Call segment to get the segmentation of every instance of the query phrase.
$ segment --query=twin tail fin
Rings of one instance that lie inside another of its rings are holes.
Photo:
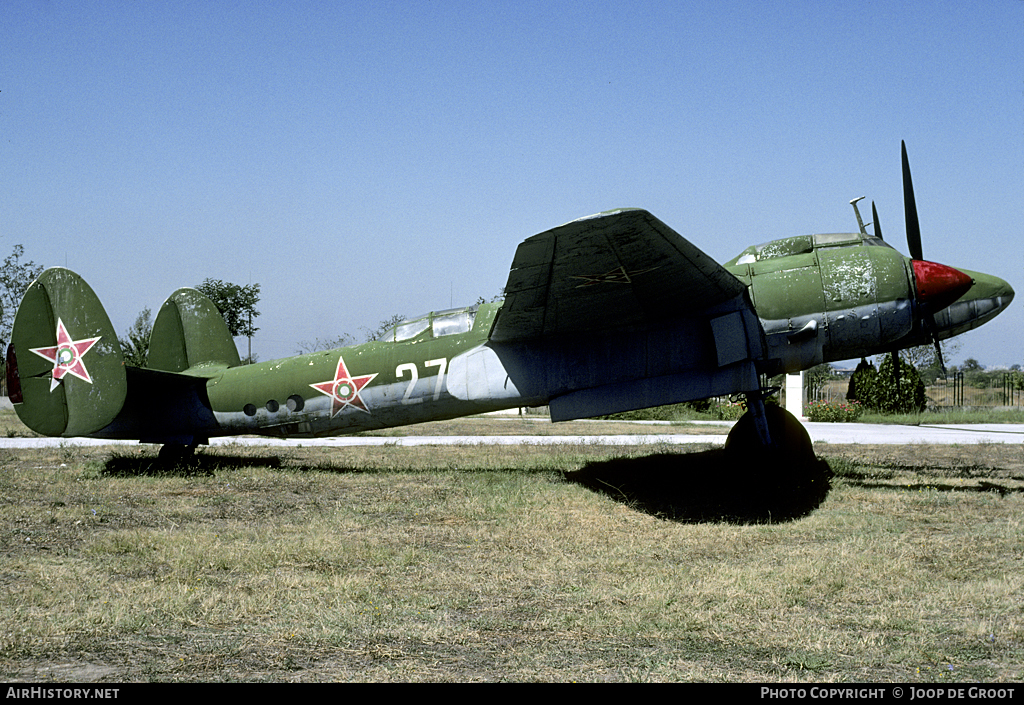
[[[93,290],[79,275],[63,267],[46,269],[27,289],[16,316],[7,358],[8,390],[18,416],[25,425],[43,435],[68,437],[93,435],[117,421],[116,426],[133,425],[125,416],[137,410],[138,403],[126,403],[130,392],[124,357],[115,330]],[[193,289],[179,289],[166,300],[158,313],[151,335],[146,368],[185,375],[190,379],[215,375],[221,370],[240,364],[237,349],[221,314],[207,297]],[[146,380],[138,374],[130,375],[135,381]],[[133,391],[134,398],[145,390]]]
[[[65,268],[51,268],[43,272],[27,289],[15,318],[8,355],[8,390],[19,417],[32,430],[47,436],[80,436],[90,434],[108,425],[120,412],[127,394],[127,384],[122,351],[110,320],[94,292],[80,276]]]

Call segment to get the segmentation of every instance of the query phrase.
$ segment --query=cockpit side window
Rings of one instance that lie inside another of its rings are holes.
[[[433,317],[432,324],[434,338],[443,336],[469,332],[472,328],[475,315],[475,311],[463,310],[455,312],[438,314]]]
[[[842,233],[835,233],[833,234],[817,234],[813,236],[814,245],[816,248],[825,247],[859,246],[862,242],[862,237],[860,234]]]
[[[429,329],[433,338],[469,332],[473,327],[478,307],[474,306],[467,308],[435,312],[399,323],[394,330],[394,342],[403,342],[417,337]]]
[[[887,247],[891,249],[895,249],[889,243],[885,241],[879,237],[869,236],[863,238],[863,244],[870,246],[876,246]]]
[[[430,320],[428,315],[420,318],[398,324],[395,329],[395,341],[399,342],[411,339],[417,336],[430,327]]]

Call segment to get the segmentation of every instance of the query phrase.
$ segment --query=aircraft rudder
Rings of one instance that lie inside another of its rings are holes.
[[[83,436],[97,431],[110,423],[121,410],[127,393],[127,385],[122,352],[111,322],[93,290],[79,275],[65,268],[51,268],[43,272],[27,289],[15,318],[8,355],[8,381],[15,409],[23,423],[36,432],[50,436]]]
[[[183,372],[190,368],[206,365],[239,366],[240,360],[236,347],[223,317],[211,300],[200,292],[191,288],[181,288],[174,292],[164,303],[159,311],[152,330],[146,367],[162,371]]]

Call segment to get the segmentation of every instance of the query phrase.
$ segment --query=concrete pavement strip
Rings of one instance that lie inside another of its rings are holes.
[[[685,427],[665,426],[666,433],[603,435],[565,435],[421,436],[340,436],[310,439],[280,439],[248,436],[210,439],[213,446],[237,445],[279,447],[314,447],[461,445],[685,445],[702,444],[723,445],[731,422],[708,422],[722,426],[723,434],[695,435],[685,433]],[[806,423],[804,425],[815,443],[854,444],[970,444],[990,443],[1024,444],[1024,424],[929,425],[913,426],[846,423]],[[38,448],[76,446],[137,445],[138,441],[122,441],[86,438],[35,438],[14,437],[0,439],[0,448]]]

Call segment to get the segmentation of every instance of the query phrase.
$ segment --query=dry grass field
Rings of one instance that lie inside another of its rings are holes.
[[[0,675],[4,681],[936,681],[1021,681],[1024,674],[1024,449],[1020,446],[819,447],[820,472],[801,479],[806,500],[790,518],[758,514],[745,487],[760,486],[716,449],[582,446],[305,448],[273,449],[229,446],[203,451],[195,467],[168,472],[153,466],[153,451],[122,447],[0,451]]]

